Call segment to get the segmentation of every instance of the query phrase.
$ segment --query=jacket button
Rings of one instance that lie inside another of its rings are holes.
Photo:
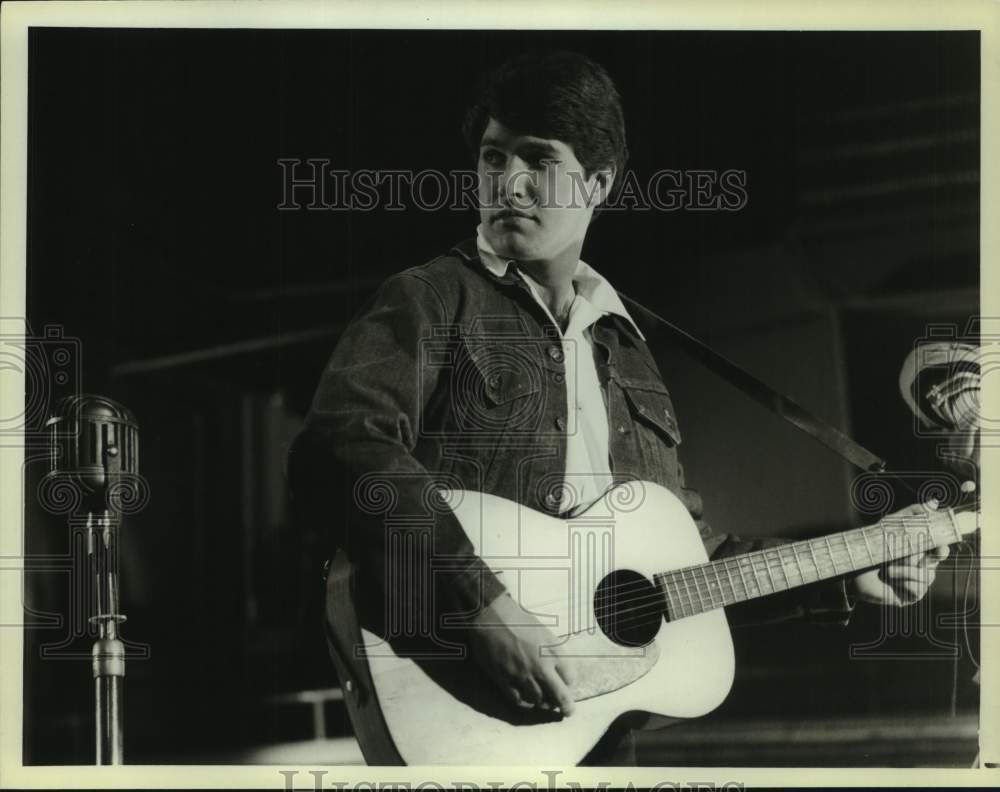
[[[566,428],[566,421],[562,416],[555,418],[555,425],[557,429],[561,431]]]
[[[621,434],[625,434],[626,432],[626,427],[623,425],[619,425],[617,429],[617,431]]]
[[[555,384],[562,384],[565,379],[564,375],[560,373],[555,373],[553,376],[553,380]]]
[[[548,353],[551,359],[556,362],[559,363],[563,362],[564,358],[564,354],[561,348],[553,345],[548,348]]]

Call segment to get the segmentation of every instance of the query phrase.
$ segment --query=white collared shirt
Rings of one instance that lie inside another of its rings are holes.
[[[603,315],[615,314],[624,318],[634,327],[639,336],[645,340],[617,293],[607,280],[581,259],[572,278],[576,294],[570,309],[566,330],[564,332],[541,298],[538,286],[526,272],[519,271],[535,300],[545,311],[560,334],[564,360],[567,403],[566,448],[566,469],[560,507],[561,512],[580,512],[599,498],[610,487],[612,480],[609,457],[609,430],[607,410],[602,393],[593,351],[592,326]],[[511,262],[498,256],[483,235],[480,226],[477,230],[477,244],[483,264],[499,278],[505,275]]]

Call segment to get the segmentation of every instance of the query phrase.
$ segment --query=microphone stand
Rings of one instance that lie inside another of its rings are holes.
[[[94,589],[96,612],[88,620],[97,626],[98,634],[92,649],[92,668],[95,686],[96,765],[119,765],[123,763],[123,688],[125,672],[125,646],[118,637],[117,625],[127,619],[118,610],[117,544],[118,524],[117,509],[107,508],[100,512],[87,511],[87,549]],[[121,464],[117,446],[109,445],[104,451],[107,482],[115,482],[120,478]]]
[[[95,683],[95,703],[96,765],[119,765],[123,763],[123,689],[125,673],[125,646],[118,636],[117,625],[127,619],[118,609],[117,544],[117,520],[112,518],[110,509],[96,516],[88,511],[87,522],[87,549],[94,588],[96,612],[88,621],[97,626],[98,634],[92,648],[92,670]]]
[[[109,399],[85,394],[62,400],[47,425],[50,429],[50,475],[55,483],[69,482],[82,494],[86,520],[86,552],[90,578],[91,596],[89,623],[97,630],[91,653],[95,715],[95,764],[100,765],[123,765],[123,701],[126,648],[119,636],[119,625],[127,619],[119,610],[118,567],[118,538],[127,499],[135,500],[141,493],[137,490],[138,440],[136,423],[127,410]]]

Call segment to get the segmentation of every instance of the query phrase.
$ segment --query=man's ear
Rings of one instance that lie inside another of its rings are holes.
[[[592,192],[593,200],[593,206],[596,207],[607,201],[616,177],[616,170],[613,166],[603,169],[596,170],[593,175],[595,182],[595,188]]]

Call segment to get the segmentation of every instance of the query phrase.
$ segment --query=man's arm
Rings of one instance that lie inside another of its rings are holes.
[[[574,710],[569,687],[574,679],[572,661],[542,649],[559,645],[551,632],[516,603],[475,551],[458,522],[442,502],[428,505],[425,499],[437,490],[434,477],[415,456],[427,398],[437,390],[438,367],[423,366],[420,359],[420,339],[427,337],[431,328],[449,322],[445,302],[428,280],[411,271],[392,278],[383,285],[369,310],[346,330],[324,371],[304,428],[289,453],[289,480],[294,497],[310,502],[304,511],[326,521],[353,559],[372,575],[397,612],[436,619],[441,613],[463,613],[471,617],[470,643],[477,661],[514,705],[558,709],[565,716]],[[359,481],[383,487],[387,507],[395,518],[434,516],[432,527],[398,529],[414,535],[411,542],[390,542],[384,514],[366,514],[356,501]],[[388,590],[386,572],[393,565],[406,562],[417,575],[427,575],[432,561],[448,557],[450,571],[435,574],[436,603],[414,599],[414,590]],[[407,545],[431,551],[415,559],[392,558],[392,548]]]
[[[336,537],[384,590],[386,569],[399,563],[415,563],[421,580],[429,580],[431,559],[449,559],[449,570],[436,572],[437,612],[476,613],[506,590],[473,550],[459,522],[436,496],[436,479],[414,455],[426,406],[423,402],[436,388],[440,369],[420,364],[420,342],[432,328],[449,322],[444,301],[429,281],[419,273],[405,272],[386,280],[367,311],[348,326],[324,370],[303,430],[294,441],[289,456],[289,481],[294,498],[308,501],[307,513],[327,523]],[[391,556],[392,548],[407,545],[426,551],[413,561]],[[389,541],[387,521],[390,511],[399,532],[414,534],[398,543]],[[364,508],[367,493],[388,499],[382,512]],[[432,602],[396,602],[402,608],[431,608]],[[407,517],[421,522],[424,527],[407,527]],[[386,591],[386,596],[405,596],[403,592]],[[359,492],[359,483],[374,489]]]

